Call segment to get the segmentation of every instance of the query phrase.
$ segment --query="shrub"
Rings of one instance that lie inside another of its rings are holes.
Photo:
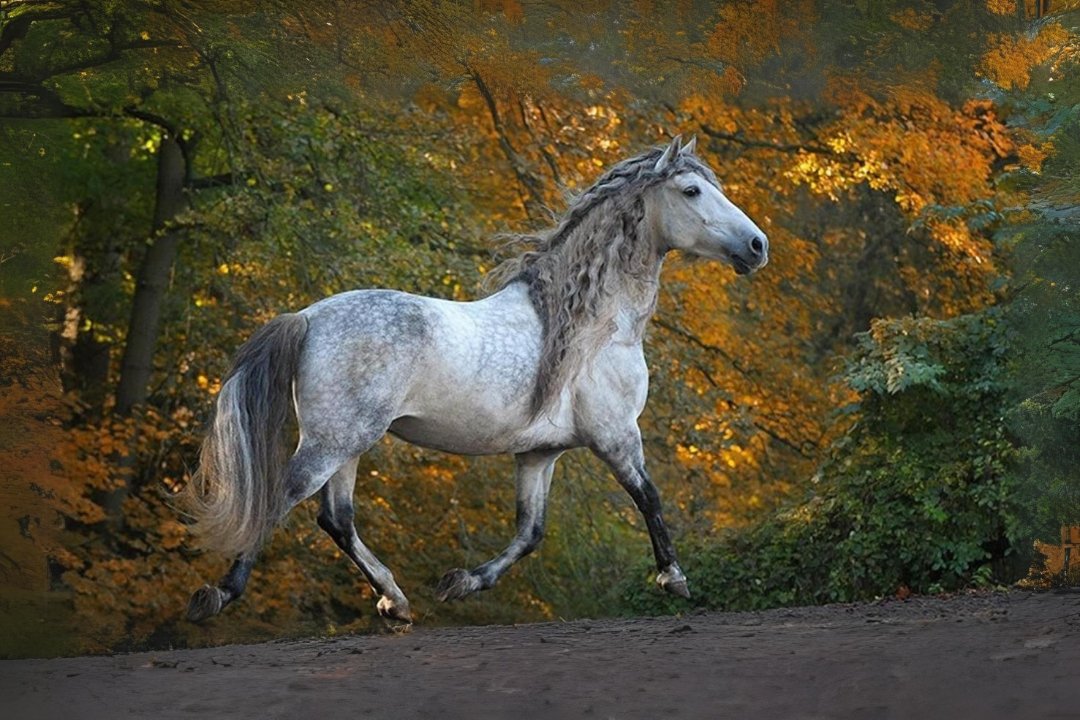
[[[848,432],[831,447],[830,456],[810,482],[804,499],[751,527],[722,533],[683,550],[684,563],[698,607],[746,610],[788,605],[860,600],[893,594],[902,588],[930,594],[985,583],[1011,575],[1027,525],[1019,480],[1012,470],[1016,453],[1004,420],[1008,402],[1009,334],[996,309],[946,320],[915,318],[877,321],[858,338],[858,349],[844,376],[861,399],[845,411],[858,417]],[[623,588],[624,613],[668,612],[681,606],[634,580]]]

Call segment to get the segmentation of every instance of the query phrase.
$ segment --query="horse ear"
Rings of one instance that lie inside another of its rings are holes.
[[[679,153],[681,146],[681,135],[676,135],[657,161],[654,170],[658,172],[665,170],[675,156]]]
[[[694,155],[696,150],[696,134],[684,145],[682,147],[679,152],[680,155]]]

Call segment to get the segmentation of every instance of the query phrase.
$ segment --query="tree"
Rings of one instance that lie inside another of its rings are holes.
[[[214,637],[175,623],[188,590],[222,561],[193,553],[168,498],[190,475],[203,422],[232,352],[257,325],[334,292],[360,286],[390,286],[462,300],[480,294],[501,232],[535,230],[606,166],[678,132],[693,134],[731,197],[768,231],[774,251],[770,267],[750,280],[673,257],[648,343],[653,393],[643,422],[651,461],[678,536],[710,538],[728,528],[773,527],[777,509],[821,490],[809,480],[826,461],[892,462],[875,447],[910,435],[884,421],[912,395],[882,394],[880,407],[835,374],[848,357],[871,351],[855,334],[914,323],[930,349],[977,343],[980,314],[1009,297],[998,231],[1013,220],[1051,146],[991,82],[1017,93],[1050,93],[1033,70],[1066,42],[1054,13],[1030,27],[1008,2],[760,3],[441,3],[130,1],[99,5],[58,1],[6,3],[0,13],[0,113],[6,140],[0,154],[48,193],[47,251],[35,256],[36,268],[58,256],[63,274],[40,282],[59,316],[54,328],[69,405],[64,442],[52,454],[72,481],[49,501],[81,541],[55,554],[80,611],[100,628],[100,648],[127,638],[206,643]],[[386,442],[363,461],[357,503],[365,535],[406,578],[435,579],[451,564],[484,556],[504,542],[512,515],[506,466],[498,460],[462,461]],[[497,612],[505,620],[609,611],[620,602],[617,590],[583,600],[574,582],[613,588],[642,541],[635,516],[601,468],[572,456],[563,461],[546,548],[480,605],[417,608],[450,620]],[[269,547],[248,601],[233,609],[237,624],[253,632],[305,622],[355,622],[367,599],[301,507],[298,520]],[[909,457],[913,479],[969,446],[960,437]],[[828,497],[849,509],[854,476],[842,475]],[[903,338],[883,330],[880,349],[896,348]],[[951,576],[958,584],[983,576],[963,567]],[[853,427],[862,427],[860,443],[842,444]]]

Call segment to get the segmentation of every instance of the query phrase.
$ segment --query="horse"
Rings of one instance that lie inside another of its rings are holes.
[[[321,505],[316,521],[366,577],[378,598],[375,609],[387,620],[411,623],[410,605],[391,572],[362,541],[355,528],[353,498],[358,458],[387,433],[416,445],[462,455],[514,454],[516,471],[516,535],[500,554],[475,568],[448,570],[434,590],[442,602],[491,588],[513,564],[537,548],[544,534],[546,504],[555,463],[566,450],[585,447],[605,462],[645,518],[662,590],[689,599],[690,593],[662,515],[660,495],[647,473],[638,419],[646,403],[649,376],[642,345],[646,326],[656,307],[662,262],[671,250],[729,263],[740,276],[756,271],[768,262],[768,240],[759,227],[725,196],[713,171],[696,155],[694,142],[672,141],[614,165],[575,200],[551,230],[522,238],[534,247],[497,267],[498,290],[474,302],[455,302],[382,289],[361,289],[333,295],[294,313],[279,315],[254,333],[239,350],[216,398],[216,411],[189,487],[193,530],[204,545],[235,559],[218,584],[202,586],[191,597],[186,616],[195,623],[215,615],[242,595],[258,551],[281,520],[301,501],[319,492]],[[287,462],[289,412],[294,411],[300,438]]]

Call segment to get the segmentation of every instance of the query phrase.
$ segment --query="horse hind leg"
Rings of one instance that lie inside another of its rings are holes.
[[[377,610],[381,616],[407,623],[412,622],[408,601],[396,582],[391,572],[362,542],[355,527],[353,497],[358,457],[352,459],[339,469],[321,490],[321,507],[318,517],[318,524],[353,561],[379,596]]]
[[[302,444],[290,460],[286,473],[285,497],[279,521],[283,519],[299,502],[317,492],[339,468],[349,461],[347,453]],[[236,558],[228,571],[216,585],[205,585],[194,592],[189,601],[187,612],[188,620],[196,623],[218,614],[228,605],[237,600],[245,590],[256,556],[254,552]]]
[[[216,585],[205,585],[194,592],[189,601],[187,612],[187,618],[190,622],[197,623],[218,614],[229,604],[238,598],[244,591],[255,561],[255,554],[239,556],[233,563],[228,571]]]
[[[459,568],[448,571],[440,581],[436,589],[437,599],[444,601],[462,598],[474,592],[492,587],[505,572],[516,562],[533,551],[542,540],[547,499],[555,462],[562,453],[561,450],[523,453],[516,456],[516,497],[517,511],[516,520],[517,530],[514,539],[499,555],[471,571]]]

